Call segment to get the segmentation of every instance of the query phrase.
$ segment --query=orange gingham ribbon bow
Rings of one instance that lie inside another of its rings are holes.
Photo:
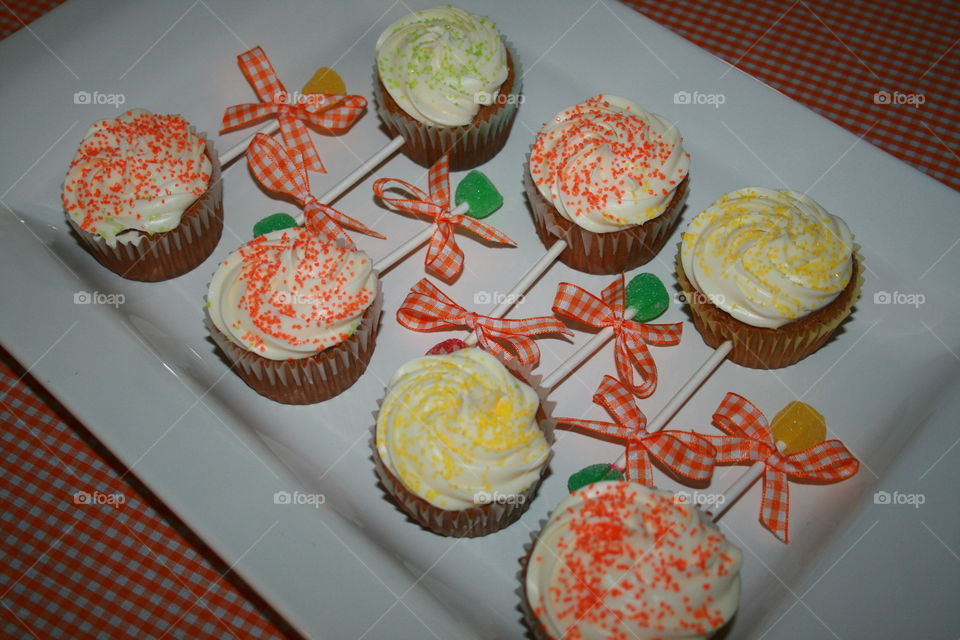
[[[348,129],[366,109],[367,100],[360,95],[311,95],[302,103],[297,102],[280,81],[268,58],[259,46],[238,56],[238,64],[242,72],[253,87],[261,102],[235,105],[226,108],[223,115],[221,134],[256,122],[272,115],[276,115],[284,142],[289,147],[296,150],[304,157],[306,170],[326,173],[304,121],[330,131],[342,131]]]
[[[343,238],[351,248],[355,244],[341,226],[345,226],[365,234],[380,238],[384,236],[370,229],[357,220],[319,202],[310,192],[309,179],[303,164],[303,159],[298,151],[286,147],[268,135],[259,132],[254,138],[248,151],[248,161],[251,171],[260,183],[269,190],[287,195],[296,200],[303,208],[306,225],[317,233],[327,236],[332,241],[337,238]]]
[[[553,317],[537,317],[522,319],[500,319],[469,312],[457,304],[424,277],[413,286],[397,312],[397,319],[400,324],[415,331],[431,331],[454,327],[466,326],[476,333],[478,343],[482,348],[506,361],[516,360],[523,365],[535,365],[540,359],[539,349],[531,336],[546,334],[559,334],[572,335],[559,320]],[[516,357],[503,347],[500,342],[508,345]]]
[[[679,343],[682,331],[682,323],[668,324],[646,324],[624,319],[625,307],[625,292],[624,277],[622,273],[618,278],[601,291],[602,299],[573,284],[562,282],[558,287],[552,310],[559,315],[597,328],[612,327],[615,335],[615,359],[616,369],[621,382],[640,398],[646,398],[654,392],[658,383],[657,367],[647,345],[671,346]],[[635,383],[635,371],[639,372],[641,383]]]
[[[465,215],[452,215],[450,208],[449,169],[449,158],[446,154],[429,169],[429,194],[411,184],[399,179],[385,178],[378,179],[373,185],[373,190],[377,197],[402,211],[420,216],[428,216],[434,218],[435,228],[430,239],[424,265],[428,271],[446,280],[451,280],[459,274],[463,266],[464,256],[456,242],[454,227],[461,226],[486,239],[516,247],[516,242],[500,231],[480,221]],[[392,188],[401,188],[414,198],[398,198],[385,196],[385,192]]]
[[[791,455],[784,455],[777,449],[772,432],[763,413],[749,401],[735,393],[728,393],[713,416],[713,424],[730,435],[724,436],[707,436],[717,450],[716,462],[722,464],[762,461],[765,466],[763,477],[760,520],[781,542],[788,543],[789,491],[788,478],[826,482],[835,482],[851,477],[858,471],[859,462],[839,440],[830,440]]]
[[[631,391],[614,377],[606,375],[593,396],[594,403],[603,406],[614,419],[614,423],[570,418],[555,418],[557,423],[575,427],[624,441],[626,446],[626,478],[653,487],[653,477],[650,455],[679,475],[697,481],[705,481],[712,476],[716,451],[709,441],[695,433],[680,431],[659,431],[651,434],[646,431],[646,418],[639,408]]]

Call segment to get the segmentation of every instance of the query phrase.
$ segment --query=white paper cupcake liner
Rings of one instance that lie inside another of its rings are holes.
[[[196,132],[192,126],[189,130],[205,140],[206,153],[211,162],[211,175],[207,191],[185,210],[177,227],[167,232],[152,234],[129,232],[124,234],[133,238],[119,238],[115,247],[110,247],[104,238],[97,234],[86,231],[68,215],[66,219],[76,232],[84,246],[101,264],[122,277],[134,280],[152,282],[162,281],[177,277],[190,271],[206,260],[218,244],[223,229],[223,191],[219,158],[212,141],[203,132]]]

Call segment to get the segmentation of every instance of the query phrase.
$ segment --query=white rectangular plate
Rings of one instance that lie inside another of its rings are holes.
[[[442,538],[420,529],[383,498],[369,461],[368,430],[385,382],[399,365],[451,334],[419,335],[398,326],[393,314],[409,287],[423,275],[422,251],[386,275],[384,325],[368,373],[344,395],[315,407],[284,407],[260,397],[229,372],[203,329],[202,302],[215,265],[250,236],[251,224],[268,213],[296,210],[264,194],[239,162],[225,176],[226,229],[216,254],[194,272],[165,284],[125,282],[97,265],[66,230],[59,195],[64,171],[89,122],[118,113],[105,96],[75,105],[74,92],[124,96],[123,108],[142,106],[159,113],[182,113],[202,131],[216,132],[224,106],[256,99],[236,66],[235,55],[262,45],[288,88],[295,89],[319,66],[333,66],[352,92],[371,98],[368,112],[346,136],[314,138],[330,174],[313,176],[313,192],[320,193],[386,142],[371,97],[374,41],[382,30],[407,11],[408,4],[233,1],[101,2],[74,0],[0,44],[0,140],[4,213],[0,216],[2,343],[128,466],[305,635],[320,638],[522,637],[515,590],[522,547],[564,493],[567,475],[588,463],[615,459],[617,447],[561,432],[550,476],[520,523],[477,541]],[[951,191],[626,8],[611,2],[463,2],[458,6],[492,17],[520,54],[525,99],[507,147],[482,169],[504,192],[506,204],[490,221],[519,242],[516,249],[489,248],[463,237],[467,270],[446,292],[482,313],[477,292],[504,292],[541,253],[522,194],[521,167],[536,130],[559,110],[600,92],[624,95],[678,123],[692,160],[690,198],[680,226],[724,192],[749,185],[803,190],[849,222],[869,269],[861,301],[841,333],[818,353],[787,369],[765,373],[725,363],[671,424],[710,433],[710,415],[726,391],[740,392],[770,415],[797,396],[813,404],[863,464],[856,478],[835,486],[791,486],[791,544],[782,545],[757,523],[757,486],[721,520],[725,531],[745,552],[742,604],[730,637],[941,637],[960,626],[960,614],[948,597],[960,587],[956,566],[960,521],[952,495],[958,480],[954,432],[960,332],[955,274],[960,272],[960,197]],[[673,304],[663,321],[687,321],[681,346],[653,349],[661,374],[660,389],[641,406],[651,417],[709,353],[679,304]],[[338,207],[389,236],[388,242],[359,236],[358,243],[376,259],[421,228],[420,222],[381,209],[371,196],[369,179],[340,200]],[[602,374],[614,370],[609,345],[556,392],[557,415],[604,417],[589,399]],[[596,291],[610,281],[555,265],[513,313],[518,316],[547,314],[558,282],[568,280]],[[542,371],[549,371],[588,337],[579,333],[573,341],[542,340]],[[377,173],[425,184],[424,170],[398,156]],[[925,495],[923,506],[873,504],[877,489]],[[325,494],[323,506],[274,504],[277,490]],[[677,231],[659,258],[645,268],[670,283]],[[124,295],[121,306],[73,303],[80,291]],[[723,105],[674,103],[679,91],[724,95]],[[711,487],[721,490],[742,470],[719,470]],[[874,303],[880,292],[896,293],[895,302],[924,300],[921,305]],[[250,132],[220,137],[221,151]],[[897,598],[912,616],[885,605]],[[662,488],[679,488],[660,474]]]

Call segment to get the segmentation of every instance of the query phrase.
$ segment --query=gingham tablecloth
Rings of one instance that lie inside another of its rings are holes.
[[[288,638],[296,636],[253,591],[228,572],[226,566],[56,402],[6,352],[0,351],[0,480],[0,635],[13,638],[163,637],[176,638]],[[960,15],[953,1],[832,2],[821,0],[788,2],[627,0],[634,8],[953,188],[960,189]],[[59,1],[7,2],[0,5],[0,39],[58,5]]]

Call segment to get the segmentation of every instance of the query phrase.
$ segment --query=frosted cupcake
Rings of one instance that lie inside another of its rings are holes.
[[[103,265],[123,277],[143,281],[161,281],[182,275],[202,263],[216,247],[222,232],[222,192],[219,165],[211,143],[196,133],[182,117],[175,115],[156,115],[141,109],[133,109],[115,118],[95,122],[83,138],[69,167],[62,193],[62,201],[70,223],[89,252]]]
[[[474,347],[444,355],[426,356],[412,360],[397,370],[387,387],[377,418],[373,443],[375,468],[387,491],[411,518],[438,534],[460,537],[477,537],[502,529],[520,516],[533,497],[549,461],[552,430],[536,390],[518,378],[492,355]]]
[[[404,153],[420,165],[430,167],[445,153],[450,153],[451,170],[470,169],[490,159],[503,147],[513,123],[520,99],[521,84],[517,58],[507,47],[492,20],[449,6],[412,13],[400,19],[385,30],[377,42],[374,87],[379,114],[390,136],[402,135],[405,139]]]
[[[677,501],[674,495],[624,480],[593,483],[569,495],[558,505],[521,563],[522,605],[528,625],[538,639],[560,640],[568,638],[705,639],[725,625],[738,610],[742,554],[697,507]]]
[[[761,188],[747,188],[728,193],[693,219],[682,238],[678,259],[678,281],[693,314],[694,323],[706,343],[713,348],[730,339],[734,348],[727,358],[744,366],[767,369],[788,366],[819,350],[850,313],[861,292],[862,266],[851,232],[843,219],[830,214],[808,196],[787,190],[778,191]]]
[[[327,242],[325,235],[314,230],[309,226],[284,229],[262,235],[241,246],[221,264],[210,282],[206,308],[212,337],[234,366],[233,370],[253,389],[274,401],[289,404],[310,404],[330,399],[350,387],[365,370],[374,349],[382,302],[380,283],[369,256],[360,251]]]
[[[636,268],[650,261],[661,249],[679,218],[687,190],[690,157],[684,150],[678,129],[662,117],[646,111],[628,99],[601,94],[561,112],[544,126],[537,136],[525,170],[525,187],[539,238],[547,249],[562,238],[569,245],[559,256],[560,260],[574,269],[593,274],[616,274]]]

